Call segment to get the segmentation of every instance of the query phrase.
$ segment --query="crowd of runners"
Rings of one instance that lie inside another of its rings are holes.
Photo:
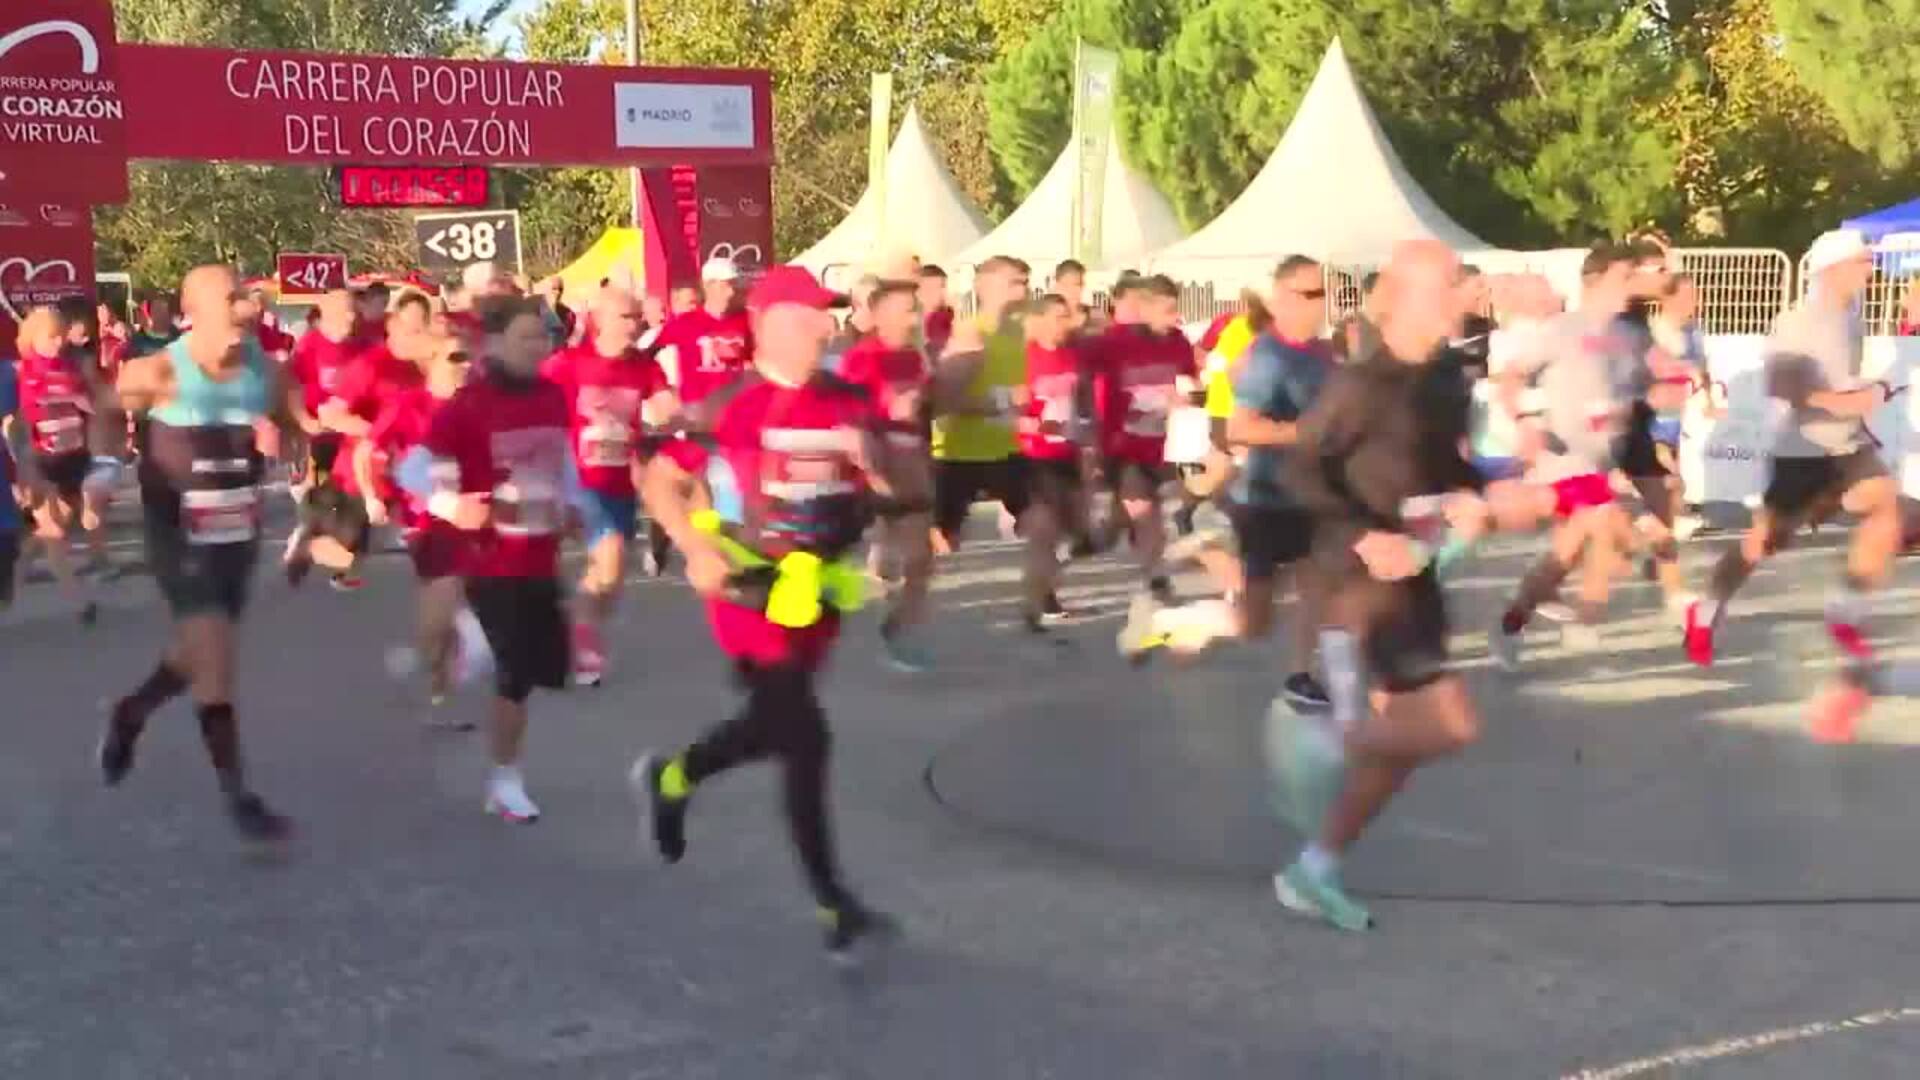
[[[1536,615],[1561,623],[1564,643],[1589,647],[1601,632],[1613,583],[1639,567],[1659,581],[1680,649],[1704,666],[1739,585],[1803,526],[1845,510],[1854,524],[1842,583],[1826,610],[1842,673],[1816,697],[1815,735],[1845,740],[1873,693],[1920,691],[1920,673],[1878,662],[1864,630],[1870,594],[1885,583],[1902,536],[1896,487],[1863,425],[1886,391],[1861,380],[1854,302],[1873,270],[1860,236],[1836,230],[1809,253],[1810,293],[1780,320],[1767,349],[1767,391],[1787,408],[1761,510],[1695,596],[1685,590],[1678,546],[1694,528],[1675,459],[1680,413],[1710,380],[1690,282],[1653,240],[1600,244],[1586,254],[1578,297],[1559,297],[1540,277],[1481,275],[1436,241],[1408,241],[1367,281],[1359,313],[1329,328],[1325,268],[1292,256],[1195,341],[1183,329],[1173,280],[1123,273],[1097,304],[1077,262],[1041,269],[1001,256],[975,267],[958,313],[941,268],[914,263],[835,295],[798,267],[743,274],[718,258],[661,306],[610,280],[577,313],[482,264],[440,294],[414,288],[330,292],[295,339],[225,266],[196,268],[173,296],[149,301],[138,333],[84,303],[35,308],[22,318],[15,365],[0,365],[0,407],[12,452],[0,454],[0,605],[30,547],[86,622],[97,618],[92,582],[111,574],[102,522],[127,467],[136,470],[147,567],[172,617],[151,671],[113,705],[97,750],[105,783],[124,781],[149,718],[177,696],[190,699],[232,821],[247,839],[275,843],[291,828],[247,783],[233,698],[236,632],[254,584],[271,462],[289,465],[297,522],[278,558],[296,588],[318,567],[335,589],[361,588],[360,565],[383,530],[402,536],[418,582],[416,642],[390,657],[396,673],[419,678],[434,727],[473,728],[449,696],[460,681],[489,677],[487,812],[521,823],[540,816],[520,767],[533,695],[619,677],[603,634],[636,546],[651,573],[680,562],[745,693],[740,710],[687,747],[639,755],[628,776],[660,857],[682,859],[693,796],[720,772],[770,758],[782,769],[785,817],[834,956],[892,929],[843,882],[827,813],[829,725],[816,683],[846,616],[878,593],[883,659],[906,676],[933,670],[931,583],[978,501],[998,503],[1003,531],[1023,545],[1022,631],[1038,643],[1055,640],[1064,565],[1123,547],[1138,581],[1117,646],[1134,663],[1269,637],[1283,593],[1295,596],[1267,732],[1280,805],[1308,843],[1273,881],[1282,904],[1352,930],[1372,920],[1341,885],[1341,858],[1419,766],[1472,745],[1480,724],[1469,689],[1450,662],[1446,574],[1489,531],[1541,532],[1546,540],[1487,637],[1499,664],[1516,669]],[[1201,566],[1215,594],[1178,598],[1171,574]],[[571,541],[585,553],[578,581],[562,581],[561,551]]]

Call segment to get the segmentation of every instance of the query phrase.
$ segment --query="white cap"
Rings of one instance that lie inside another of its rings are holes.
[[[1853,229],[1837,229],[1823,233],[1815,239],[1806,256],[1806,268],[1808,273],[1817,274],[1836,265],[1862,257],[1871,255],[1871,248],[1861,231]]]
[[[497,278],[497,272],[495,265],[487,260],[468,265],[462,272],[462,285],[465,290],[471,292],[486,292]]]
[[[722,256],[718,256],[708,259],[702,269],[701,278],[703,282],[726,282],[737,281],[740,276],[739,270],[732,259]]]

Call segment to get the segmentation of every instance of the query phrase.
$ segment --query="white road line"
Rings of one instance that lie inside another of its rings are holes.
[[[1836,1021],[1821,1021],[1728,1038],[1675,1050],[1668,1053],[1608,1067],[1565,1074],[1562,1080],[1623,1080],[1681,1066],[1697,1065],[1722,1059],[1753,1054],[1781,1045],[1861,1029],[1920,1020],[1920,1008],[1912,1006],[1866,1013]]]

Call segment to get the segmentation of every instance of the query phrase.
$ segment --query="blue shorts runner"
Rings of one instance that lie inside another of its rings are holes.
[[[626,540],[632,540],[637,534],[638,498],[632,495],[614,495],[583,489],[579,494],[579,507],[582,517],[585,542],[589,545],[596,544],[609,535],[616,535]]]

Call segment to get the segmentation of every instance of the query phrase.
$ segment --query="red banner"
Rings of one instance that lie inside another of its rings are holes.
[[[123,101],[117,85],[117,53],[111,0],[5,0],[0,3],[0,203],[18,206],[56,198],[69,205],[124,202],[128,191],[125,165]]]
[[[698,242],[702,259],[724,256],[732,259],[745,275],[753,275],[774,262],[771,201],[771,172],[761,168],[716,166],[698,170],[699,212]]]
[[[120,48],[120,82],[124,91],[128,156],[139,159],[218,160],[300,164],[355,163],[616,166],[678,164],[771,165],[771,84],[766,72],[397,58],[130,45]]]
[[[348,286],[348,263],[344,254],[281,253],[275,258],[281,299],[310,298]]]
[[[29,208],[0,207],[0,354],[12,355],[18,320],[33,307],[79,295],[91,295],[94,285],[93,232],[89,210],[39,204]]]

